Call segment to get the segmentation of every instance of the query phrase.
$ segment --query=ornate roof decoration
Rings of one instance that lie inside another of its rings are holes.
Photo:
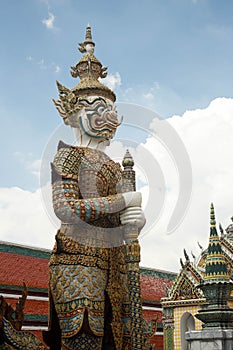
[[[233,242],[233,223],[231,223],[226,229],[225,232],[226,230],[226,235],[229,240]],[[233,217],[231,217],[232,222],[233,222]]]
[[[162,298],[162,302],[179,302],[183,303],[185,301],[189,302],[190,300],[197,299],[203,299],[204,296],[201,290],[196,287],[201,283],[202,277],[194,265],[189,259],[187,254],[185,250],[185,256],[186,260],[184,264],[182,261],[182,268],[179,273],[172,287],[169,292],[169,298]]]
[[[199,258],[196,258],[194,254],[191,252],[194,262],[191,262],[186,250],[184,250],[184,255],[185,259],[180,259],[181,269],[171,288],[167,294],[167,298],[162,299],[163,308],[166,308],[178,306],[186,304],[196,304],[200,305],[206,302],[206,296],[204,293],[205,289],[214,290],[215,285],[219,288],[224,285],[231,285],[230,275],[233,271],[233,240],[230,240],[227,234],[221,236],[221,240],[219,237],[216,228],[214,209],[213,205],[211,203],[211,222],[209,242],[208,248],[204,249],[198,241],[198,245],[201,250],[201,254]],[[233,226],[229,225],[233,233]]]
[[[224,231],[222,227],[221,223],[219,223],[219,228],[221,235],[222,238],[224,234]]]
[[[229,276],[227,268],[227,264],[223,254],[221,243],[217,232],[216,225],[215,217],[214,208],[213,204],[211,202],[210,217],[210,234],[209,241],[208,252],[206,260],[205,273],[204,279],[205,283],[209,283],[225,281],[229,281]]]
[[[23,288],[22,297],[19,297],[19,299],[16,304],[16,306],[17,307],[13,308],[10,303],[9,305],[3,296],[0,296],[0,320],[3,317],[10,322],[15,330],[21,330],[23,324],[24,316],[24,309],[26,300],[28,293],[28,291],[25,283],[23,283]]]

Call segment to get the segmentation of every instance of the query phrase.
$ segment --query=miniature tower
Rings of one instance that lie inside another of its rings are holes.
[[[203,322],[203,328],[219,328],[224,329],[233,328],[233,310],[228,307],[227,302],[230,296],[231,291],[233,288],[233,284],[230,280],[229,274],[227,270],[227,264],[223,255],[221,244],[216,228],[215,214],[213,204],[211,204],[210,223],[210,233],[208,250],[208,254],[206,259],[206,263],[204,280],[200,287],[204,294],[208,303],[196,316],[199,319]]]
[[[204,280],[202,282],[198,287],[203,291],[207,302],[195,316],[203,322],[202,331],[193,331],[186,333],[186,340],[188,341],[189,345],[188,349],[192,350],[211,349],[227,350],[233,348],[233,309],[229,308],[227,304],[231,292],[233,288],[233,284],[228,273],[227,264],[224,257],[219,237],[217,231],[213,204],[211,204],[210,217],[210,232],[208,250],[206,261]]]

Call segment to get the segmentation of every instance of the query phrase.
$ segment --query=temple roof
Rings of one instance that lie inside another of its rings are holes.
[[[19,290],[22,286],[23,282],[25,282],[31,292],[43,293],[47,293],[48,283],[48,276],[49,270],[48,265],[48,261],[50,254],[48,250],[41,250],[34,248],[25,247],[25,246],[16,245],[4,242],[0,242],[0,262],[1,266],[0,273],[0,285],[1,289],[6,289]]]
[[[163,303],[177,302],[183,304],[184,300],[188,303],[192,302],[192,300],[199,299],[203,299],[204,296],[201,290],[196,287],[201,283],[202,276],[195,265],[188,259],[186,259],[185,263],[182,264],[182,268],[176,278],[171,288],[168,292],[168,296],[162,299]]]
[[[171,288],[168,292],[169,293],[168,297],[162,299],[163,306],[166,307],[172,304],[173,305],[194,304],[198,301],[199,304],[205,301],[203,292],[199,287],[201,283],[215,283],[228,282],[233,271],[233,243],[227,234],[222,234],[220,239],[217,231],[213,204],[211,204],[210,219],[210,231],[208,248],[204,249],[198,242],[198,244],[202,252],[198,260],[192,253],[194,260],[192,263],[185,249],[184,252],[185,260],[180,259],[181,265],[181,269]]]
[[[159,270],[153,269],[140,268],[141,281],[142,297],[143,300],[160,301],[160,299],[166,296],[166,288],[171,288],[175,278],[176,278],[177,274]]]

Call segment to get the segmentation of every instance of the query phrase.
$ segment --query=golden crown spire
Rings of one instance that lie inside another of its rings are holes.
[[[107,75],[107,67],[103,66],[101,62],[95,57],[94,52],[95,43],[93,42],[92,37],[91,28],[89,23],[86,28],[85,41],[79,44],[79,51],[84,54],[82,57],[76,65],[77,66],[71,66],[71,75],[75,78],[79,77],[80,81],[78,85],[72,89],[72,90],[77,97],[82,96],[98,95],[104,97],[108,98],[114,102],[117,99],[113,91],[99,81],[99,78],[105,78]]]

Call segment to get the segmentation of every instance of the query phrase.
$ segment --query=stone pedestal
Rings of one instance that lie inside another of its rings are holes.
[[[225,329],[203,329],[205,330],[187,332],[185,337],[188,343],[188,349],[191,350],[232,350],[233,348],[233,330]]]

